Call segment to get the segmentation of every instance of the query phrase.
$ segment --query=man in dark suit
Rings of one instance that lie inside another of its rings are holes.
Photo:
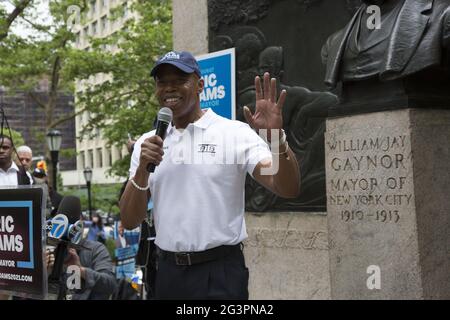
[[[382,1],[367,1],[360,7],[347,26],[330,37],[323,49],[323,57],[327,67],[325,83],[334,88],[339,80],[355,80],[376,75],[385,80],[390,80],[409,75],[429,67],[436,66],[441,64],[445,54],[448,55],[450,44],[450,4],[448,0],[386,0]],[[371,16],[367,12],[367,6],[376,2],[380,5],[382,17],[381,28],[370,30],[367,26],[367,19]],[[353,71],[350,67],[356,67]],[[357,52],[353,52],[355,48]]]
[[[422,90],[430,78],[438,84],[448,80],[448,71],[450,40],[450,0],[365,0],[346,27],[329,37],[322,50],[322,58],[327,67],[325,79],[325,83],[331,88],[335,88],[339,82],[343,83],[344,93],[352,94],[355,90],[349,90],[348,86],[368,80],[371,88],[385,81],[393,81],[406,78],[418,80],[414,91]],[[380,28],[371,28],[369,22],[374,13],[368,9],[370,5],[377,5],[381,12],[380,20],[381,24]],[[384,93],[387,87],[382,87],[377,94]],[[436,90],[438,95],[443,90]],[[368,90],[366,86],[361,92]],[[430,89],[426,95],[430,96]],[[367,97],[361,101],[371,99]]]

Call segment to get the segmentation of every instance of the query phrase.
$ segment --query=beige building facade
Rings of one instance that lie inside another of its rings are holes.
[[[125,146],[121,148],[114,146],[108,146],[102,136],[101,130],[97,129],[87,134],[82,135],[82,129],[88,122],[92,118],[89,112],[80,113],[76,118],[76,133],[77,169],[73,171],[68,171],[62,172],[64,186],[75,186],[85,184],[83,170],[88,167],[92,168],[93,172],[93,183],[98,184],[108,184],[118,183],[123,180],[121,178],[108,176],[107,172],[115,161],[122,159],[128,152]],[[136,15],[130,10],[132,0],[89,0],[89,7],[86,18],[83,23],[74,26],[74,32],[76,36],[75,48],[82,50],[90,50],[89,37],[105,38],[124,28],[124,23],[129,19],[135,19]],[[106,74],[98,74],[86,80],[77,81],[75,88],[76,92],[81,92],[89,86],[100,84],[111,78]],[[115,20],[112,20],[112,9],[120,6],[122,7],[122,16]],[[113,52],[118,50],[116,45],[106,46],[102,49]],[[75,106],[78,111],[80,107],[75,100]]]

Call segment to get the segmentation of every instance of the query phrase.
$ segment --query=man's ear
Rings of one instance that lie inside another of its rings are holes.
[[[198,81],[198,94],[201,94],[204,88],[204,82],[203,78],[199,78]]]

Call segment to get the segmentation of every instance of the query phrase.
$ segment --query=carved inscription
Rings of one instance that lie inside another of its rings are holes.
[[[304,231],[293,229],[280,229],[258,228],[252,228],[248,230],[249,237],[245,242],[246,246],[254,247],[277,248],[301,249],[306,250],[328,250],[328,246],[327,233],[322,231]]]
[[[333,211],[338,213],[339,218],[346,223],[368,221],[379,223],[399,223],[404,215],[408,213],[410,208],[414,203],[414,198],[412,193],[412,178],[409,174],[411,170],[411,157],[409,136],[401,134],[392,134],[363,138],[353,138],[337,137],[333,135],[327,135],[326,147],[327,151],[327,197],[328,205],[333,207]]]

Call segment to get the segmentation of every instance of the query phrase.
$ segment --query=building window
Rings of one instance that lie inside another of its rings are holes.
[[[90,11],[91,17],[94,17],[96,13],[96,0],[91,0],[90,3]]]
[[[81,35],[80,33],[82,32],[78,32],[75,34],[75,38],[76,46],[80,46],[81,42]]]
[[[123,5],[123,19],[127,19],[129,14],[129,11],[128,4],[126,1]]]
[[[80,169],[84,169],[85,167],[85,152],[83,151],[81,151],[79,157],[79,167]]]
[[[107,16],[105,16],[101,18],[102,34],[105,35],[108,33],[108,20]]]
[[[97,21],[96,21],[92,23],[92,27],[91,32],[92,30],[91,34],[92,36],[96,36],[98,31],[98,25]]]
[[[88,167],[93,168],[93,150],[88,150],[87,155],[87,159],[86,163]]]
[[[89,28],[87,25],[84,29],[84,37],[86,42],[87,42],[89,35]]]
[[[97,160],[96,162],[97,168],[102,168],[103,166],[102,152],[102,148],[97,148]]]
[[[112,163],[112,157],[111,150],[107,148],[105,150],[105,167],[110,167]]]

